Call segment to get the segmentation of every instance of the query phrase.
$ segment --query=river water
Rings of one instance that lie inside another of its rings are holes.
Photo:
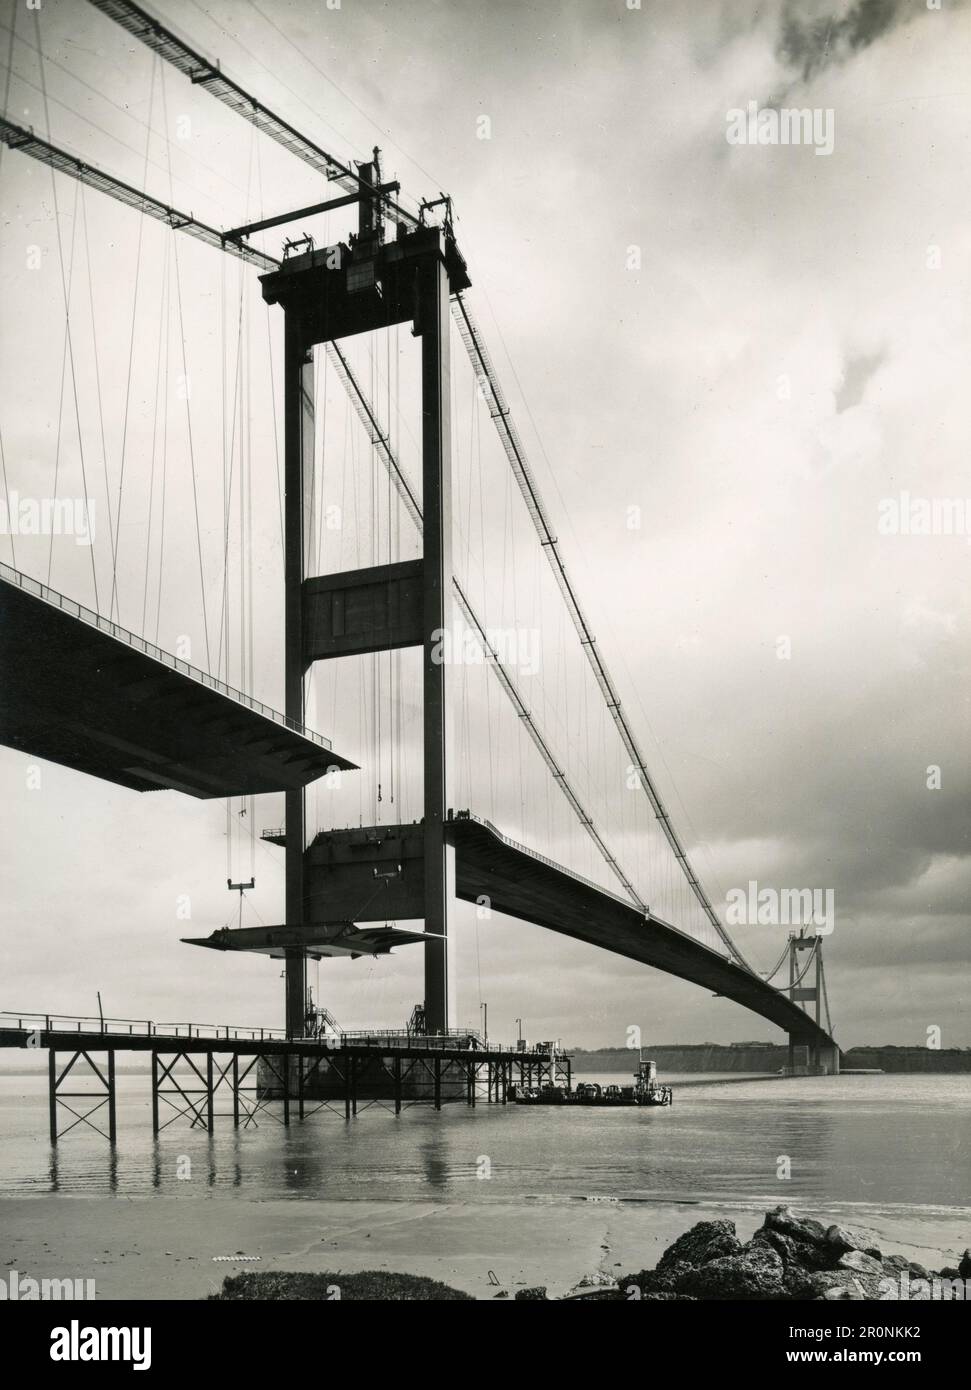
[[[802,1207],[847,1208],[847,1219],[874,1213],[953,1216],[962,1229],[971,1217],[971,1075],[857,1076],[794,1079],[662,1078],[675,1084],[675,1104],[669,1109],[587,1109],[453,1104],[437,1114],[425,1104],[408,1108],[397,1118],[385,1108],[366,1108],[349,1124],[340,1113],[323,1111],[286,1129],[278,1121],[280,1106],[260,1115],[258,1126],[234,1131],[223,1099],[213,1138],[179,1118],[154,1141],[151,1131],[148,1075],[119,1076],[118,1147],[112,1160],[106,1140],[81,1124],[62,1138],[54,1156],[48,1142],[46,1075],[7,1075],[0,1076],[0,1194],[21,1196],[42,1193],[223,1196],[483,1202],[540,1201],[582,1197],[631,1201],[730,1202],[759,1209],[783,1201]],[[625,1080],[617,1075],[576,1079]]]

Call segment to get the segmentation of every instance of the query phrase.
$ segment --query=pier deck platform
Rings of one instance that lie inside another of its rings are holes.
[[[82,1123],[117,1142],[116,1061],[118,1053],[149,1054],[153,1131],[156,1135],[180,1118],[213,1133],[218,1112],[231,1116],[235,1128],[249,1128],[264,1113],[289,1126],[294,1109],[300,1121],[322,1110],[342,1110],[347,1120],[372,1104],[393,1109],[395,1114],[414,1104],[441,1105],[452,1102],[505,1104],[512,1085],[571,1084],[571,1058],[550,1047],[504,1047],[489,1043],[471,1030],[443,1035],[422,1035],[386,1030],[289,1039],[279,1030],[29,1014],[1,1013],[0,1048],[43,1049],[48,1053],[50,1134],[52,1144]],[[220,1093],[229,1097],[230,1111],[216,1112]],[[105,1111],[107,1131],[89,1117]],[[268,1108],[280,1100],[281,1115]],[[83,1079],[87,1089],[72,1090]]]

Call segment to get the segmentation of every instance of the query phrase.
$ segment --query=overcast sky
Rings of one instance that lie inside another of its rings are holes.
[[[825,943],[830,997],[838,1040],[923,1044],[937,1026],[944,1046],[969,1046],[969,528],[958,535],[882,534],[881,502],[968,498],[969,10],[955,1],[883,0],[626,6],[624,0],[344,1],[333,11],[320,0],[167,0],[147,6],[307,134],[345,159],[381,144],[386,168],[413,197],[451,193],[474,286],[468,299],[483,324],[587,609],[695,862],[717,904],[734,885],[833,889],[837,924]],[[277,965],[192,951],[178,937],[206,934],[227,919],[225,808],[165,793],[142,796],[45,764],[40,789],[27,788],[29,759],[2,749],[5,1008],[93,1012],[98,988],[111,1015],[277,1024],[283,1009]],[[148,487],[163,307],[171,354],[181,352],[166,231],[152,224],[139,249],[138,216],[58,178],[59,252],[50,171],[6,149],[0,167],[1,425],[9,488],[49,496],[61,413],[61,481],[80,487],[81,453],[96,480],[106,451],[115,485],[127,414],[131,498],[122,529],[123,623],[140,632]],[[44,110],[34,14],[18,2],[7,115],[219,227],[325,196],[311,172],[169,69],[163,79],[149,52],[82,0],[43,0]],[[530,1035],[609,1045],[634,1022],[655,1042],[777,1038],[773,1027],[708,993],[524,924],[472,921],[458,912],[459,1017],[471,1023],[486,999],[491,1033],[511,1036],[521,1015]],[[255,274],[191,244],[179,261],[212,579],[218,578],[223,322],[243,274],[248,315],[261,313]],[[261,696],[279,698],[279,552],[267,344],[253,332],[250,403]],[[401,1022],[422,990],[418,947],[387,960],[320,965],[320,994],[344,1023]],[[162,646],[199,627],[184,451],[173,426],[173,571],[159,615]],[[818,109],[833,147],[729,144],[727,112],[749,105]],[[91,603],[89,553],[58,537],[51,583]],[[280,852],[259,845],[255,906],[265,922],[281,920]],[[333,697],[319,726],[352,758],[366,752],[357,712]],[[65,345],[61,255],[73,266],[72,317],[84,447],[79,450]],[[751,960],[768,969],[784,946],[785,928],[756,925],[737,934]],[[47,542],[23,543],[18,566],[45,580]],[[614,833],[636,859],[638,822],[618,818]],[[264,798],[255,826],[277,823],[281,799]],[[5,0],[0,56],[6,67],[14,5]],[[108,539],[104,525],[94,551],[104,574]],[[192,897],[191,923],[174,915],[182,894]],[[348,465],[351,426],[334,421]],[[88,300],[85,215],[95,294]],[[93,371],[92,302],[100,357]],[[95,403],[101,384],[105,447]]]

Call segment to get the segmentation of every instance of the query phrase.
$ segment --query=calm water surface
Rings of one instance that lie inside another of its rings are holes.
[[[369,1108],[348,1125],[341,1114],[322,1112],[285,1130],[269,1113],[261,1113],[258,1126],[234,1132],[229,1116],[217,1115],[214,1138],[180,1120],[152,1140],[148,1076],[119,1076],[118,1148],[112,1161],[106,1140],[80,1125],[61,1140],[55,1157],[48,1142],[46,1076],[0,1075],[0,1193],[27,1195],[56,1191],[81,1194],[198,1195],[202,1176],[211,1195],[346,1199],[432,1199],[483,1202],[593,1196],[648,1201],[730,1200],[760,1206],[781,1200],[777,1164],[787,1155],[793,1173],[782,1194],[786,1202],[924,1211],[966,1208],[971,1200],[971,1076],[886,1076],[733,1081],[686,1077],[671,1109],[573,1109],[451,1105],[438,1114],[425,1105],[408,1109],[397,1119],[385,1109]],[[191,1158],[193,1182],[179,1180],[179,1159]],[[482,1155],[491,1160],[491,1182],[475,1176]]]

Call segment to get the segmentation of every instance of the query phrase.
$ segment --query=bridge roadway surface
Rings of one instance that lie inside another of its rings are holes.
[[[456,895],[470,903],[487,896],[492,910],[533,923],[653,967],[706,988],[749,1009],[785,1031],[795,1044],[826,1048],[836,1047],[834,1039],[791,999],[759,977],[652,914],[646,915],[626,900],[511,841],[489,823],[462,812],[447,824],[448,835],[455,848]]]

